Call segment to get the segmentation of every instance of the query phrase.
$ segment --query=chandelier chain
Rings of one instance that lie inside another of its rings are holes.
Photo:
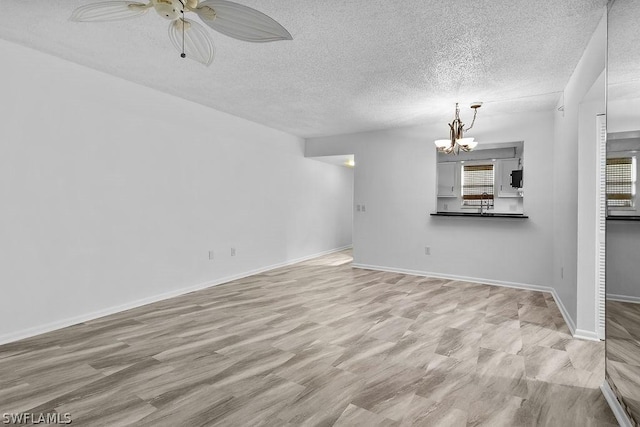
[[[477,113],[477,108],[474,108],[474,114],[471,125],[466,129],[467,131],[473,128],[476,119]]]

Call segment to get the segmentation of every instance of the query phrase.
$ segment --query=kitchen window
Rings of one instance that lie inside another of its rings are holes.
[[[463,165],[462,172],[462,205],[470,207],[479,207],[482,205],[489,207],[494,207],[494,164],[475,164],[473,165]]]
[[[636,182],[636,157],[623,157],[621,158],[608,158],[606,164],[606,181],[607,207],[615,209],[624,208],[633,208],[635,204]]]

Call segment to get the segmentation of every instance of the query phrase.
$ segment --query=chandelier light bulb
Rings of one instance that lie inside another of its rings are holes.
[[[468,138],[463,138],[455,142],[459,145],[464,149],[465,147],[468,148],[464,151],[470,151],[474,149],[477,145],[479,143],[473,139],[475,138],[471,137],[466,137]]]

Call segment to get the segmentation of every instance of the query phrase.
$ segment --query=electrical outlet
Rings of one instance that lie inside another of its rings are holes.
[[[231,256],[236,256],[236,249],[237,248],[231,247],[230,254],[231,252]]]
[[[444,203],[443,208],[445,211],[448,210],[448,204],[446,203]]]
[[[358,204],[357,206],[356,204],[356,209],[359,213],[362,209],[361,208],[361,205]]]
[[[367,211],[366,210],[366,208],[364,204],[361,206],[362,213],[363,212]]]
[[[214,258],[214,251],[212,250],[211,249],[208,253],[208,258],[209,260],[213,260]]]
[[[430,247],[426,246],[428,247],[425,247],[425,255],[431,255],[431,252]]]

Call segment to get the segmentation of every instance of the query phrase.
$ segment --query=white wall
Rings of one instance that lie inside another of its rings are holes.
[[[609,98],[607,101],[607,133],[621,132],[636,131],[640,130],[640,97],[637,98],[631,97],[626,99],[613,99]]]
[[[296,137],[0,40],[0,80],[4,81],[0,109],[3,124],[0,128],[0,280],[3,304],[0,313],[0,342],[18,338],[131,305],[267,267],[351,244],[352,170],[303,158],[304,141]],[[208,250],[215,250],[215,260],[208,261]],[[237,247],[237,256],[230,257],[230,247]]]
[[[606,17],[602,18],[570,79],[558,104],[564,111],[555,111],[553,155],[554,163],[553,173],[554,177],[553,196],[554,213],[553,228],[553,258],[552,283],[572,320],[578,322],[577,329],[587,330],[595,334],[595,312],[591,306],[593,302],[586,303],[583,299],[584,310],[578,310],[578,287],[584,284],[593,290],[593,282],[578,283],[578,212],[582,210],[594,211],[595,207],[590,198],[579,198],[579,176],[589,180],[586,184],[590,187],[595,179],[595,160],[592,165],[587,164],[591,155],[583,151],[597,149],[589,142],[583,147],[580,138],[580,105],[605,68],[606,52]],[[582,244],[594,246],[596,241],[589,241]],[[595,117],[592,123],[595,130]],[[595,292],[590,296],[595,299]],[[582,156],[584,161],[579,161]]]
[[[537,113],[522,115],[497,116],[479,115],[473,136],[481,142],[490,143],[524,141],[524,209],[529,219],[503,219],[432,217],[428,214],[436,210],[436,151],[432,141],[447,131],[445,123],[307,140],[306,156],[355,153],[355,204],[365,204],[367,212],[354,212],[354,262],[358,264],[434,275],[467,277],[488,282],[503,282],[533,286],[548,286],[551,280],[552,250],[552,160],[549,155],[553,147],[553,113]],[[431,256],[425,255],[424,246],[431,246]]]

